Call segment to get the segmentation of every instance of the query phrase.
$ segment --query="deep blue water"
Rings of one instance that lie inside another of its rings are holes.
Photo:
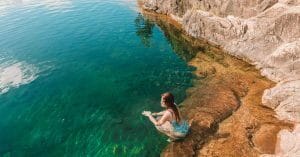
[[[166,144],[167,137],[158,133],[148,119],[140,115],[143,110],[160,111],[160,94],[167,91],[174,93],[178,104],[185,98],[185,90],[192,85],[192,68],[187,66],[186,62],[177,55],[159,27],[155,24],[143,18],[137,11],[135,1],[123,0],[76,0],[72,1],[64,0],[59,1],[55,0],[0,1],[0,156],[11,157],[39,157],[46,156],[57,157],[98,156],[102,157],[121,156],[158,156]]]

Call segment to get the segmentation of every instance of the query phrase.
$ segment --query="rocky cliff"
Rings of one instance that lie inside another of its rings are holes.
[[[261,72],[261,74],[276,82],[276,86],[270,89],[265,90],[262,99],[262,104],[275,110],[279,119],[295,122],[296,126],[293,132],[283,130],[278,134],[279,138],[277,146],[277,154],[283,156],[300,156],[300,148],[299,144],[300,132],[299,128],[300,118],[300,0],[143,0],[143,7],[156,13],[165,14],[171,17],[180,23],[184,31],[191,36],[196,38],[208,40],[212,44],[218,45],[230,54],[254,64]]]

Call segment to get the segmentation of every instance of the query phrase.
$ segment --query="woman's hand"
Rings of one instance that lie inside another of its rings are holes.
[[[167,120],[168,119],[170,118],[171,114],[170,112],[159,112],[164,114],[163,115],[159,120],[156,120],[152,115],[150,111],[144,111],[141,113],[145,116],[147,116],[154,125],[160,125],[164,124]]]
[[[149,117],[151,114],[151,112],[149,111],[144,111],[141,113],[145,116]]]

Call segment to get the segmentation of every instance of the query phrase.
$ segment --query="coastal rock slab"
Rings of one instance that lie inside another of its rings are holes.
[[[275,109],[278,118],[296,123],[300,123],[300,100],[299,96],[300,90],[300,72],[300,0],[232,0],[188,0],[184,1],[178,0],[143,0],[145,9],[153,10],[155,12],[168,15],[182,24],[182,28],[190,35],[197,38],[205,39],[212,43],[220,46],[229,53],[253,64],[259,69],[263,75],[278,83],[275,87],[265,91],[262,101],[265,106]]]

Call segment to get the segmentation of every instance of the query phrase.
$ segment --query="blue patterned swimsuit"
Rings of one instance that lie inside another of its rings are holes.
[[[174,131],[182,134],[187,134],[189,130],[189,125],[187,121],[186,120],[182,121],[182,122],[181,124],[177,123],[174,119],[172,122],[171,120],[171,123],[173,127]]]
[[[181,125],[179,122],[178,124],[176,120],[172,120],[171,123],[171,124],[173,128],[174,132],[181,133],[179,134],[186,135],[188,133],[189,129],[189,125],[187,121],[186,120],[182,120]],[[172,116],[172,118],[174,113],[173,112],[168,110],[170,112],[171,112]]]

